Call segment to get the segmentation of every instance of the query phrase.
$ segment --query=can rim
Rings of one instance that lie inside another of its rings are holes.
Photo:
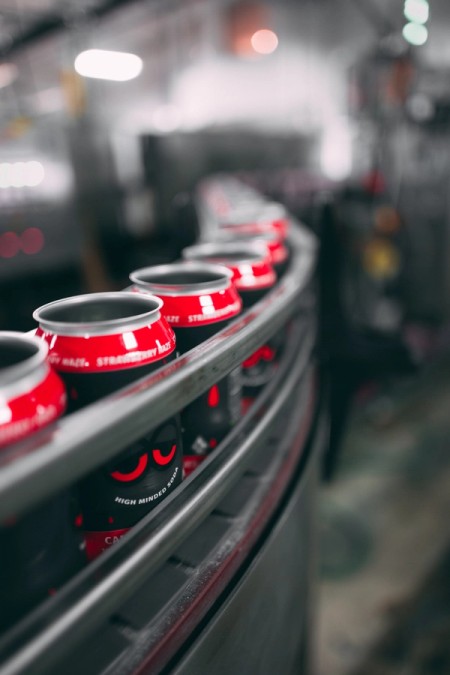
[[[228,225],[220,225],[216,233],[214,233],[221,242],[233,241],[235,238],[239,241],[246,242],[256,242],[259,240],[270,242],[278,242],[282,243],[279,237],[275,231],[259,229],[261,226],[257,224],[249,225],[238,225],[234,226]]]
[[[15,341],[21,344],[29,345],[34,348],[34,352],[17,363],[0,369],[0,386],[2,390],[2,394],[8,397],[17,394],[29,388],[31,389],[39,382],[43,375],[49,368],[46,358],[48,353],[48,347],[46,343],[35,336],[28,333],[22,333],[14,331],[0,331],[0,348],[2,342],[8,342]]]
[[[163,301],[153,295],[140,296],[135,293],[126,291],[119,291],[115,292],[88,293],[56,300],[41,306],[33,312],[33,317],[39,324],[42,330],[58,335],[71,336],[94,336],[114,334],[133,330],[153,323],[161,318],[160,311],[163,305]],[[87,305],[95,301],[103,300],[107,302],[116,300],[127,301],[127,298],[135,303],[142,301],[143,305],[148,304],[147,310],[134,315],[121,318],[92,321],[59,321],[46,317],[45,314],[51,313],[53,309],[68,306],[74,306]]]
[[[262,205],[261,212],[261,219],[265,220],[268,217],[274,217],[274,219],[281,217],[287,217],[288,213],[287,208],[281,202],[273,201],[267,201]]]
[[[225,227],[230,229],[237,228],[244,226],[263,226],[265,223],[287,217],[287,210],[282,203],[274,201],[266,201],[255,204],[247,204],[244,206],[236,206],[234,212],[232,211],[219,219],[220,227]]]
[[[197,260],[205,258],[212,257],[222,260],[227,260],[227,254],[238,254],[242,252],[242,258],[237,258],[232,261],[220,264],[228,265],[232,262],[237,264],[246,263],[260,263],[267,260],[267,252],[266,248],[261,242],[251,241],[242,243],[229,241],[231,242],[208,242],[190,246],[183,249],[182,254],[186,260]]]
[[[226,290],[230,287],[233,274],[228,268],[223,265],[186,260],[179,262],[141,268],[133,271],[129,276],[130,279],[139,289],[159,295],[172,297],[196,295],[201,295]],[[214,280],[191,283],[163,283],[165,275],[182,272],[209,273],[216,276]],[[142,277],[151,274],[159,276],[162,281],[149,281]]]

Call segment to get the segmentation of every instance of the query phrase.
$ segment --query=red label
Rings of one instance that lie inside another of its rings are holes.
[[[110,474],[112,478],[120,482],[131,482],[137,480],[144,472],[147,466],[148,462],[148,455],[149,454],[145,453],[138,458],[137,465],[135,469],[129,472],[114,471]]]
[[[190,327],[209,324],[227,320],[238,315],[242,308],[242,302],[234,286],[230,283],[229,288],[219,291],[196,295],[187,295],[173,296],[156,294],[163,300],[164,304],[161,310],[167,322],[175,327]],[[142,290],[135,288],[138,292]]]
[[[261,362],[272,362],[276,355],[275,349],[267,344],[262,346],[257,350],[249,357],[242,363],[243,368],[249,368],[253,367]]]
[[[209,407],[216,407],[219,405],[220,401],[220,393],[218,385],[216,383],[209,391],[207,397],[207,403]]]
[[[275,231],[280,238],[284,240],[287,237],[289,228],[289,219],[282,217],[273,220],[269,219],[260,221],[258,224],[264,231]]]
[[[126,471],[120,470],[116,470],[110,473],[110,476],[115,480],[122,483],[130,483],[137,480],[146,472],[147,468],[164,468],[169,466],[175,458],[177,448],[177,444],[172,444],[169,450],[166,454],[159,448],[153,448],[148,454],[147,452],[139,456],[137,459],[136,465]]]
[[[250,240],[260,242],[265,245],[270,261],[272,265],[283,263],[288,257],[288,251],[278,231],[274,231],[270,232],[258,225],[245,225],[222,229],[228,234],[226,236],[235,235],[235,241]]]
[[[86,547],[86,554],[89,561],[93,560],[99,556],[104,551],[110,547],[119,540],[125,533],[129,531],[129,528],[125,529],[115,530],[104,532],[85,532],[84,536]]]
[[[49,368],[43,380],[30,391],[25,394],[9,400],[0,399],[0,419],[4,423],[0,423],[0,447],[21,439],[46,426],[62,415],[66,405],[66,395],[63,383],[57,374]]]
[[[186,478],[188,476],[203,462],[207,455],[183,455],[183,478]]]
[[[288,251],[284,245],[281,241],[274,240],[265,242],[267,246],[271,259],[272,264],[279,264],[284,262],[288,257]]]
[[[224,258],[215,257],[211,257],[210,260],[224,265],[233,272],[233,276],[232,280],[237,289],[245,290],[250,289],[255,290],[269,288],[275,284],[277,279],[276,274],[270,262],[266,260],[238,263],[240,262],[229,262],[224,255]]]
[[[146,365],[163,359],[175,350],[175,336],[172,328],[162,316],[160,319],[146,326],[114,335],[70,336],[56,335],[38,328],[35,335],[47,341],[49,348],[49,360],[56,370],[63,372],[83,372],[88,373],[112,371]]]
[[[242,415],[245,415],[255,400],[255,398],[247,397],[243,397],[241,401],[241,411]]]

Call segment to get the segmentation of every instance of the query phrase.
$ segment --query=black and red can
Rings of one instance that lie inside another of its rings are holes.
[[[34,336],[20,333],[1,331],[0,339],[0,449],[28,436],[51,423],[62,415],[66,407],[66,394],[63,382],[50,366],[47,357],[48,347]]]
[[[233,242],[241,244],[252,243],[258,243],[264,246],[267,252],[271,263],[279,279],[288,269],[290,255],[288,247],[280,236],[276,231],[270,231],[260,228],[258,224],[227,227],[229,226],[221,227],[214,233],[214,239],[215,243],[222,242],[226,243]]]
[[[221,330],[241,312],[242,302],[232,281],[232,272],[223,266],[192,262],[181,262],[136,270],[130,276],[136,291],[143,293],[153,293],[162,299],[164,316],[174,329],[179,353],[185,353]],[[236,369],[187,406],[181,413],[184,452],[183,465],[185,475],[189,475],[218,443],[223,439],[240,417],[241,399],[240,369]]]
[[[277,202],[260,201],[256,202],[246,202],[240,206],[237,204],[234,210],[231,208],[229,213],[218,222],[221,229],[252,229],[256,230],[262,234],[267,233],[274,233],[278,239],[284,241],[288,235],[290,224],[289,218],[286,210],[284,206]]]
[[[242,299],[244,308],[249,308],[265,295],[276,283],[277,277],[270,260],[268,252],[263,244],[251,242],[243,243],[224,242],[220,243],[204,243],[185,248],[182,253],[184,259],[208,262],[226,266],[232,273],[232,280],[238,292]]]
[[[243,301],[244,309],[250,308],[275,286],[277,279],[276,274],[271,264],[267,250],[261,243],[249,242],[238,243],[226,242],[219,243],[207,243],[189,247],[183,250],[183,256],[188,260],[207,261],[224,265],[229,268],[233,275],[233,281]],[[242,363],[241,379],[242,383],[242,410],[245,412],[274,374],[278,361],[277,357],[278,343],[275,339],[267,341],[263,344]]]
[[[56,301],[43,306],[35,311],[34,318],[40,323],[36,334],[49,344],[49,360],[65,381],[72,411],[97,400],[137,380],[155,370],[175,357],[175,334],[161,313],[163,302],[154,296],[123,292],[112,292],[81,295]],[[165,498],[182,479],[182,453],[179,420],[175,417],[152,429],[151,411],[149,411],[149,433],[128,447],[116,458],[81,481],[79,488],[82,517],[82,528],[85,536],[87,557],[92,559],[119,539],[132,526]]]
[[[17,619],[50,594],[81,568],[83,561],[80,536],[72,527],[72,508],[71,495],[68,491],[52,498],[26,514],[0,523],[0,631],[12,625]],[[50,366],[47,357],[47,345],[34,336],[11,332],[0,332],[0,452],[13,449],[16,442],[30,438],[40,431],[51,436],[51,425],[63,414],[66,404],[66,395],[63,383]]]

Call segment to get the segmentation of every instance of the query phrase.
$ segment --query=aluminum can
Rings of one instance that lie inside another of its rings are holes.
[[[182,355],[206,340],[222,329],[239,314],[242,308],[242,302],[232,281],[232,273],[224,266],[193,262],[182,262],[145,268],[134,271],[130,276],[136,292],[152,293],[162,299],[164,316],[174,329],[177,341],[177,348]],[[238,368],[210,388],[181,411],[184,455],[183,462],[184,476],[189,475],[226,435],[240,417],[241,399],[240,368]]]
[[[255,203],[247,203],[230,210],[226,216],[219,219],[219,228],[232,230],[245,228],[256,229],[261,233],[274,233],[280,240],[284,241],[288,237],[290,222],[287,212],[283,205],[277,202],[267,202],[263,201]]]
[[[50,361],[66,383],[69,399],[69,410],[74,411],[132,383],[162,366],[176,356],[174,332],[162,315],[162,301],[150,295],[141,296],[134,293],[115,292],[80,295],[56,301],[43,306],[35,311],[34,317],[39,324],[36,334],[48,343]],[[87,556],[91,560],[119,539],[139,520],[166,497],[182,479],[182,452],[179,419],[174,417],[153,428],[149,410],[149,432],[136,442],[132,443],[110,462],[93,472],[80,482],[79,487],[82,520],[81,525],[85,539]]]
[[[247,225],[218,228],[208,241],[244,244],[253,243],[259,244],[264,246],[269,257],[270,262],[277,274],[277,278],[281,278],[288,268],[290,256],[289,248],[276,232],[265,231],[257,225]]]
[[[70,491],[64,491],[24,515],[10,518],[0,524],[0,631],[8,628],[24,614],[53,592],[82,567],[84,558],[81,549],[81,540],[72,524],[72,501]],[[52,424],[63,414],[66,404],[66,395],[63,382],[50,366],[47,357],[47,345],[32,335],[0,331],[0,451],[6,459],[10,449],[14,454],[14,444],[21,440],[40,441],[50,439],[53,432]],[[15,461],[13,453],[8,461]],[[27,451],[32,452],[33,444]]]
[[[270,256],[264,244],[255,242],[223,242],[219,243],[204,243],[185,248],[182,253],[184,259],[192,261],[203,261],[226,266],[232,273],[232,280],[242,300],[245,309],[253,305],[260,299],[275,285],[277,278],[271,263]]]
[[[244,309],[248,309],[261,299],[275,284],[277,280],[276,274],[271,264],[268,253],[264,245],[252,242],[242,243],[222,242],[220,243],[207,243],[189,247],[183,250],[183,257],[187,260],[205,261],[223,265],[229,268],[233,275],[232,279],[243,302]],[[274,374],[278,362],[277,355],[278,344],[276,339],[267,341],[262,345],[242,363],[241,377],[242,387],[242,411],[245,412]]]
[[[50,366],[47,357],[47,346],[34,336],[13,332],[1,331],[0,336],[0,448],[24,438],[45,427],[62,415],[66,406],[66,392],[62,381]]]

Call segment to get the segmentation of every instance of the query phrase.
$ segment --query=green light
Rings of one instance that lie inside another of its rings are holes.
[[[404,14],[406,18],[410,21],[414,23],[421,24],[425,24],[429,17],[429,5],[427,0],[405,0],[404,9]]]
[[[402,33],[406,41],[415,46],[420,46],[424,44],[427,40],[428,36],[428,31],[426,27],[420,24],[413,23],[409,23],[404,26]]]

